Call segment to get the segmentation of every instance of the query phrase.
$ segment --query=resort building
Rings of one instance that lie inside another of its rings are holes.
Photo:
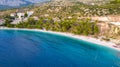
[[[21,20],[24,18],[25,13],[17,13],[18,18]]]
[[[32,15],[33,15],[34,11],[27,11],[28,18],[29,17]]]
[[[33,16],[34,11],[27,11],[27,12],[23,10],[18,10],[14,13],[11,13],[10,16],[16,18],[13,20],[14,21],[10,23],[13,24],[17,24],[22,21],[26,21],[32,14]],[[26,16],[24,15],[27,14]],[[37,19],[37,18],[36,17],[36,19]]]

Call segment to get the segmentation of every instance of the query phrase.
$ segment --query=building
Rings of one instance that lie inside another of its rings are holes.
[[[28,18],[29,17],[32,15],[33,15],[34,11],[27,11]]]
[[[15,17],[16,15],[16,13],[11,13],[10,15],[11,17]]]
[[[16,9],[16,13],[17,17],[15,17],[21,20],[24,16],[25,15],[25,11],[21,9],[18,9],[17,11]]]
[[[35,19],[33,20],[39,20],[39,18],[35,16],[31,17]]]
[[[48,14],[44,14],[45,17],[48,17],[50,15]]]
[[[72,19],[72,16],[69,16],[68,19]]]
[[[23,10],[17,10],[15,13],[11,13],[10,16],[16,18],[13,20],[14,21],[10,23],[13,24],[17,24],[21,22],[22,21],[26,21],[32,14],[33,16],[34,11],[27,11],[27,12]],[[27,13],[27,16],[24,15]],[[35,19],[39,19],[37,18],[35,17]]]
[[[24,18],[25,13],[17,13],[18,18],[21,20]]]
[[[108,17],[104,17],[102,16],[100,17],[89,17],[93,20],[101,21],[105,22],[109,22],[110,21]]]
[[[54,20],[52,21],[57,22],[61,22],[61,20],[57,17],[56,17],[52,19]]]

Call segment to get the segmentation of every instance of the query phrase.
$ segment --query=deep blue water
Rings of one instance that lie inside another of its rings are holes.
[[[52,34],[40,32],[27,31],[17,30],[0,30],[0,67],[120,67],[120,52],[113,50],[109,48],[93,44],[85,41],[74,39],[72,38],[59,35]]]

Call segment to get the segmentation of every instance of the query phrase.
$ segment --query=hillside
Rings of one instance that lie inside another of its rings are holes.
[[[76,2],[82,2],[82,3],[94,5],[95,4],[99,5],[104,4],[110,1],[111,0],[0,0],[0,10],[5,9],[13,8],[17,7],[15,8],[26,6],[33,4],[45,2],[49,1],[56,2],[62,2],[60,1],[65,2],[71,2],[69,1]]]
[[[27,6],[32,4],[44,2],[48,1],[50,0],[0,0],[0,10],[5,9],[11,8],[20,7]]]
[[[48,14],[51,18],[55,17],[59,17],[57,16],[64,18],[71,16],[75,18],[77,17],[81,17],[82,15],[82,17],[87,16],[99,16],[114,15],[119,15],[120,13],[120,7],[119,9],[120,4],[110,4],[112,3],[108,4],[110,3],[99,5],[101,6],[97,5],[84,4],[84,2],[90,3],[90,1],[93,1],[91,0],[83,0],[85,1],[79,0],[74,1],[72,0],[52,0],[49,2],[44,3],[40,4],[36,4],[35,6],[25,7],[27,8],[22,8],[19,10],[25,10],[23,9],[27,10],[31,10],[35,11],[34,16],[43,17],[44,17],[45,14]],[[13,12],[8,10],[6,11],[1,11],[0,13],[2,14],[0,15],[2,18],[2,16],[10,13]],[[93,4],[93,2],[97,2],[102,3],[96,0],[92,2]],[[104,0],[100,0],[101,1],[106,2],[109,0],[102,1]],[[38,2],[37,0],[34,2]],[[5,6],[1,6],[2,8]],[[13,11],[14,12],[16,9],[13,10]],[[0,2],[2,2],[1,0]]]
[[[111,1],[112,0],[51,0],[54,1],[69,1],[76,2],[80,2],[85,4],[89,4],[93,5],[94,4],[98,5],[107,3]]]

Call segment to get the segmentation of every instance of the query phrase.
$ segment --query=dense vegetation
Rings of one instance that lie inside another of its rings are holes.
[[[23,28],[34,28],[43,29],[55,31],[64,32],[68,32],[81,35],[94,35],[99,33],[99,30],[96,24],[96,22],[91,22],[91,20],[87,19],[81,19],[80,21],[76,21],[76,19],[71,19],[67,20],[67,19],[63,21],[59,22],[53,22],[53,20],[49,19],[44,20],[44,19],[41,18],[41,19],[37,21],[32,18],[29,18],[28,21],[24,22],[22,22],[14,26],[14,27]]]
[[[109,3],[113,4],[120,4],[120,0],[114,0]]]

